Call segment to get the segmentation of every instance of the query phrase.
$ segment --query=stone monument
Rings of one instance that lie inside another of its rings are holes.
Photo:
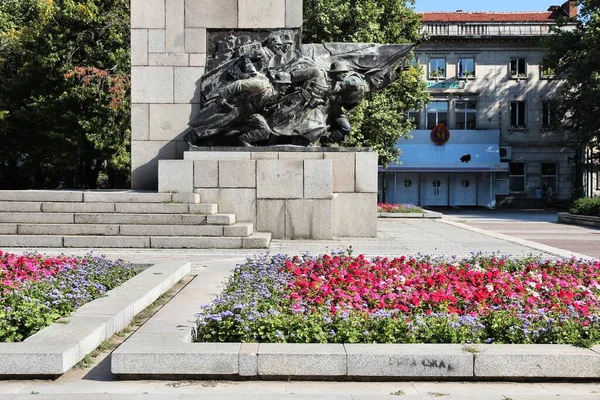
[[[369,92],[381,89],[397,79],[411,46],[346,43],[302,45],[300,38],[302,0],[150,0],[153,4],[132,0],[132,96],[133,100],[132,137],[132,188],[153,189],[158,182],[159,192],[198,193],[202,202],[218,203],[219,212],[236,213],[238,221],[253,222],[258,230],[271,232],[274,238],[305,239],[330,239],[336,236],[376,237],[377,155],[369,149],[344,148],[335,146],[346,139],[351,128],[344,112],[359,103]]]

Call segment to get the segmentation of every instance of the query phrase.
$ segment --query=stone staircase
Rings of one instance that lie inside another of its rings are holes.
[[[221,248],[225,249],[246,248],[268,248],[271,240],[271,233],[254,232],[253,224],[249,222],[236,222],[235,214],[219,214],[217,204],[204,204],[199,202],[199,195],[132,191],[53,191],[29,190],[25,191],[0,191],[0,248],[7,247],[138,248]]]

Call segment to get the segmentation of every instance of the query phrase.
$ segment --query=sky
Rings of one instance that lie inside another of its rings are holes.
[[[418,12],[445,11],[451,11],[462,10],[466,12],[481,11],[500,11],[504,12],[511,11],[546,11],[552,5],[559,5],[563,4],[565,0],[498,0],[494,1],[486,0],[461,0],[457,1],[449,0],[416,0],[414,9]]]

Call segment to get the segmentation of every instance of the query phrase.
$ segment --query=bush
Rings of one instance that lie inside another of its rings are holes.
[[[581,198],[575,201],[573,205],[569,211],[570,214],[582,215],[595,216],[600,217],[600,197],[595,197],[591,198]]]
[[[18,342],[23,340],[62,317],[67,316],[79,307],[95,299],[102,297],[105,293],[134,276],[135,272],[132,265],[119,260],[115,261],[108,260],[103,256],[99,257],[90,255],[86,257],[71,258],[63,256],[53,258],[32,254],[21,256],[0,251],[0,342]]]
[[[378,203],[378,212],[381,213],[422,213],[423,209],[419,207],[412,204],[406,204],[384,203]]]

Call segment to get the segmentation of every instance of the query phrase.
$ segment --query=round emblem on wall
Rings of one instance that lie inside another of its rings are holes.
[[[444,144],[449,140],[450,136],[450,132],[446,126],[442,123],[440,123],[432,129],[431,134],[431,141],[438,145],[442,145]]]

